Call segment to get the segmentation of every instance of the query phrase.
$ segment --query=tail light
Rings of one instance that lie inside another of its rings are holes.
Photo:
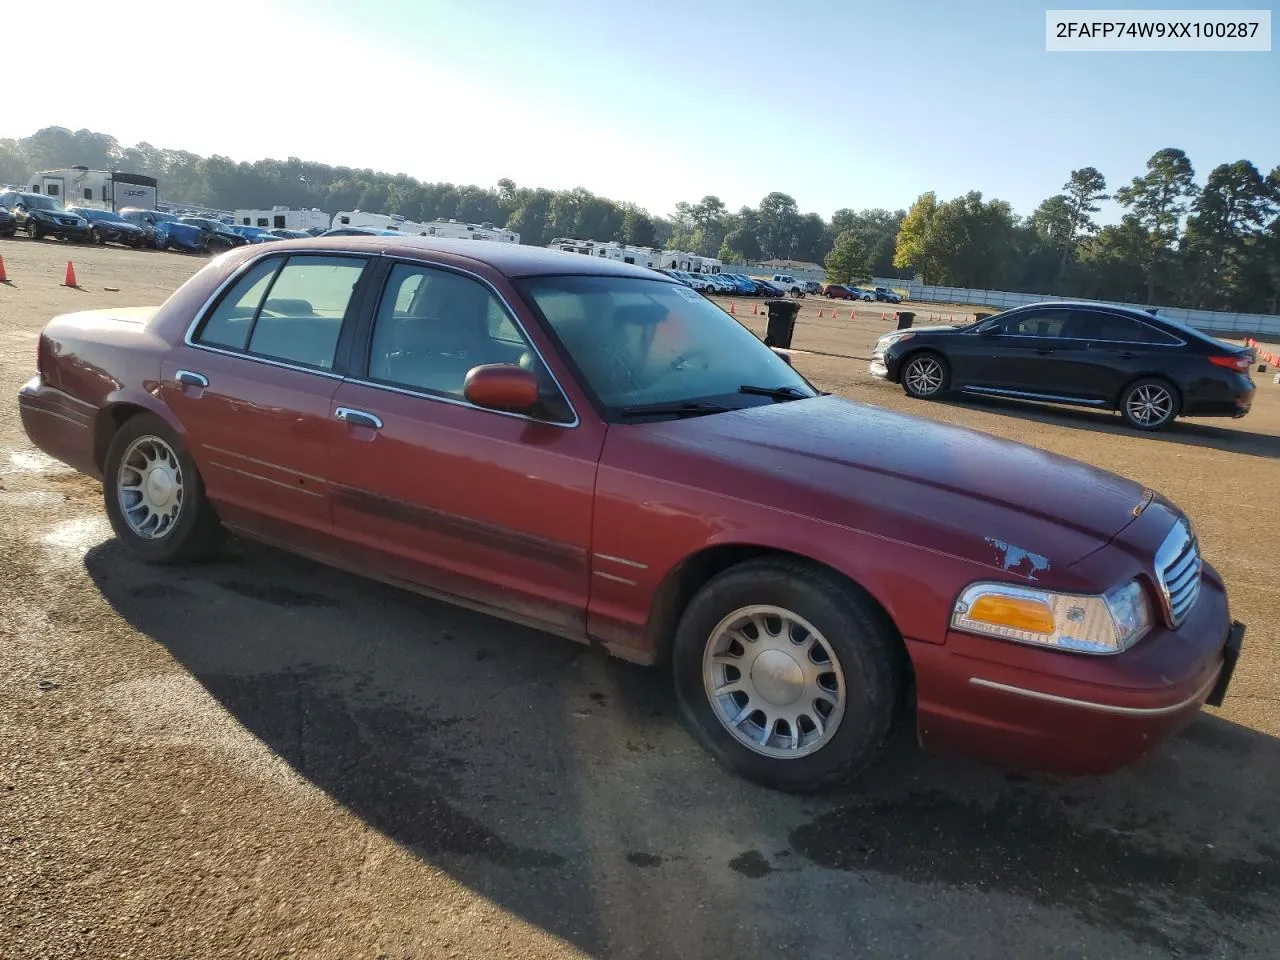
[[[1212,355],[1207,358],[1211,364],[1240,372],[1247,372],[1250,368],[1252,364],[1251,358],[1247,355]]]

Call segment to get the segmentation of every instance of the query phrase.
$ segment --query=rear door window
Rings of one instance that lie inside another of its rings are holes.
[[[358,257],[300,255],[268,258],[253,265],[231,288],[195,334],[195,343],[239,351],[263,358],[324,371],[333,369],[339,336],[366,261]]]
[[[1070,312],[1066,310],[1057,309],[1030,312],[1016,316],[1005,322],[1004,335],[1043,338],[1057,338],[1065,336],[1064,329]]]
[[[1177,345],[1178,340],[1153,326],[1131,317],[1097,311],[1077,312],[1076,323],[1081,331],[1075,336],[1097,342],[1132,344]]]

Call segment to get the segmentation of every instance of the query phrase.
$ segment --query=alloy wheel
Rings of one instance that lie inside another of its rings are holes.
[[[941,363],[933,357],[924,356],[914,359],[908,366],[904,374],[904,379],[908,387],[913,394],[923,397],[932,395],[941,389],[945,376]]]
[[[772,758],[790,759],[809,755],[826,745],[837,732],[845,711],[847,693],[842,668],[829,641],[807,620],[785,608],[767,605],[751,605],[734,610],[713,629],[703,655],[703,681],[706,695],[718,720],[737,741],[755,753]]]
[[[1126,401],[1126,410],[1130,418],[1136,423],[1144,427],[1157,426],[1167,420],[1172,414],[1174,406],[1173,398],[1168,389],[1158,384],[1152,383],[1141,385],[1131,393]]]
[[[182,509],[184,490],[183,472],[178,456],[168,443],[156,436],[143,436],[133,442],[121,457],[117,478],[118,497],[122,516],[132,532],[141,538],[154,540],[164,538],[172,529]]]

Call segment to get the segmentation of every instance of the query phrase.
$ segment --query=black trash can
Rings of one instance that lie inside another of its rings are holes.
[[[764,343],[768,346],[786,349],[791,347],[796,317],[800,309],[800,304],[792,300],[772,299],[766,302],[768,313],[767,329]]]
[[[895,313],[895,318],[898,330],[904,330],[910,328],[914,322],[915,314],[911,312],[900,311]]]

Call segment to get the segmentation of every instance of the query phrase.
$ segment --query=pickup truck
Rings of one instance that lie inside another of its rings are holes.
[[[797,297],[804,297],[806,293],[806,286],[804,281],[790,275],[782,274],[774,274],[769,279],[770,282],[778,286],[791,295]]]

